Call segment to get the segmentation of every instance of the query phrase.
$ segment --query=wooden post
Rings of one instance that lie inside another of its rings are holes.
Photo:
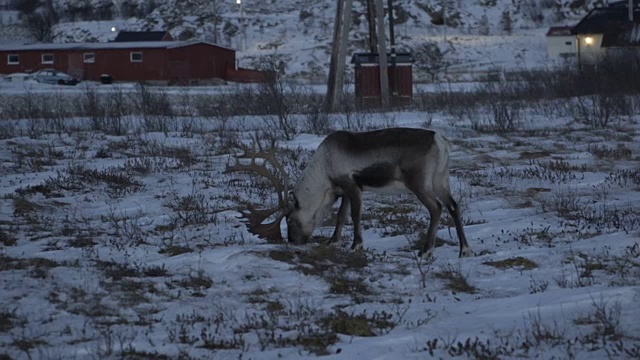
[[[343,91],[349,30],[351,26],[351,15],[353,0],[337,0],[337,5],[334,29],[332,49],[325,102],[325,109],[328,111],[335,111],[342,99]],[[384,16],[383,0],[367,0],[367,16],[369,23],[370,49],[372,53],[375,52],[376,44],[379,56],[380,76],[381,104],[383,109],[389,109],[389,84],[387,55],[385,41]],[[376,29],[376,21],[378,22],[377,31],[377,40],[375,35]]]
[[[376,0],[376,9],[378,24],[378,50],[379,60],[381,105],[383,109],[389,109],[389,93],[388,70],[388,66],[385,39],[384,14],[383,0]]]
[[[580,42],[581,40],[579,34],[576,34],[577,55],[578,65],[578,69],[581,73],[582,69],[582,65],[581,50]]]
[[[394,28],[393,9],[392,0],[388,0],[389,29],[389,33],[391,64],[391,72],[390,70],[391,80],[390,82],[391,86],[391,93],[394,97],[398,95],[398,84],[397,73],[396,58],[395,37]]]
[[[340,61],[345,61],[339,59],[339,51],[341,35],[343,14],[344,6],[344,0],[337,0],[337,4],[336,15],[334,25],[334,30],[329,72],[327,84],[327,92],[325,100],[325,105],[326,111],[333,111],[335,108],[337,103],[336,98],[337,89],[336,88],[336,84],[338,65]]]
[[[367,17],[369,37],[369,45],[370,53],[375,53],[377,50],[377,45],[376,22],[376,15],[375,6],[373,2],[375,0],[367,0]]]
[[[345,0],[344,4],[342,26],[340,40],[340,45],[338,51],[338,61],[336,71],[336,77],[335,86],[336,90],[332,110],[336,110],[337,105],[341,102],[344,92],[344,83],[346,60],[346,56],[349,32],[351,25],[351,20],[352,0]]]

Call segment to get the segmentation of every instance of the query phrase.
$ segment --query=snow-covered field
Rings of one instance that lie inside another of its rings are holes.
[[[468,358],[640,358],[640,118],[622,117],[604,129],[594,129],[569,117],[542,115],[540,111],[526,110],[516,130],[501,134],[478,130],[472,124],[445,114],[413,111],[369,114],[363,118],[367,129],[392,126],[421,127],[428,121],[452,141],[451,172],[454,196],[462,206],[466,233],[476,256],[459,260],[455,231],[447,228],[450,219],[444,218],[434,260],[416,259],[416,244],[426,233],[428,213],[412,196],[364,195],[364,252],[348,251],[352,233],[349,225],[340,244],[322,245],[331,234],[334,215],[315,234],[314,242],[303,246],[268,243],[249,233],[238,216],[245,200],[266,207],[276,199],[262,179],[223,173],[231,155],[241,153],[238,144],[249,144],[265,118],[248,116],[230,118],[223,132],[215,121],[196,117],[176,117],[165,132],[148,131],[155,118],[129,118],[125,135],[117,136],[89,130],[91,119],[69,118],[55,126],[36,120],[0,120],[0,357],[53,359],[118,358],[248,358],[255,359],[300,358],[322,354],[335,359]],[[290,141],[279,141],[281,160],[287,164],[293,181],[323,137],[303,132]],[[343,124],[343,115],[335,114],[336,126]]]

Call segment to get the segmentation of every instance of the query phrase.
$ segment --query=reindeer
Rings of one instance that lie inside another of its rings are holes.
[[[307,242],[311,236],[315,227],[322,221],[326,212],[338,199],[342,199],[338,212],[337,223],[330,241],[335,243],[341,236],[343,228],[350,210],[354,231],[352,249],[361,249],[363,245],[360,220],[362,204],[362,192],[367,190],[380,191],[396,190],[412,192],[430,213],[430,222],[426,240],[422,245],[418,256],[427,257],[432,255],[443,205],[453,218],[459,242],[459,256],[464,257],[473,255],[464,234],[459,208],[450,193],[449,174],[449,162],[450,144],[444,137],[431,130],[408,128],[389,128],[380,130],[358,133],[343,131],[333,132],[324,139],[315,152],[292,191],[288,192],[286,172],[275,156],[275,151],[247,152],[239,158],[252,158],[250,165],[238,163],[227,167],[226,173],[242,171],[253,172],[269,178],[278,191],[278,206],[268,210],[257,210],[251,207],[242,215],[248,219],[250,232],[272,240],[281,241],[280,222],[286,216],[288,242],[299,244]],[[276,221],[268,224],[261,224],[264,220],[279,211]],[[277,180],[278,176],[266,168],[268,162],[284,180],[284,184]],[[255,158],[264,158],[264,164],[258,165]]]

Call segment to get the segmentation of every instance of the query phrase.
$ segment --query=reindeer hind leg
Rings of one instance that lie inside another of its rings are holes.
[[[408,181],[405,182],[407,187],[413,192],[418,199],[427,209],[430,215],[430,221],[427,233],[427,237],[422,245],[418,255],[423,258],[427,258],[432,256],[435,246],[436,234],[442,211],[442,206],[435,196],[435,194],[431,188],[430,184],[425,184],[421,176],[410,176],[413,174],[406,174],[405,177]]]
[[[415,194],[422,203],[423,203],[428,210],[430,215],[430,221],[425,242],[421,246],[418,256],[425,258],[432,257],[435,246],[436,235],[442,211],[442,206],[433,196],[420,192]]]
[[[358,250],[363,248],[363,241],[362,237],[360,220],[361,216],[361,209],[362,205],[361,200],[361,191],[357,186],[353,186],[353,188],[348,191],[349,199],[351,210],[351,215],[353,224],[354,240],[351,249]]]
[[[459,252],[459,257],[470,257],[474,255],[467,241],[464,231],[460,213],[459,206],[449,193],[445,198],[447,200],[444,204],[452,218],[453,218],[459,242],[460,251]]]

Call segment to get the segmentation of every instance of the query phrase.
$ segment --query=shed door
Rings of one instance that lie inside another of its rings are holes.
[[[83,59],[82,54],[68,54],[68,68],[66,72],[70,75],[78,79],[84,79],[83,75]]]
[[[185,61],[170,61],[170,81],[180,84],[187,84],[190,77],[189,63]]]

